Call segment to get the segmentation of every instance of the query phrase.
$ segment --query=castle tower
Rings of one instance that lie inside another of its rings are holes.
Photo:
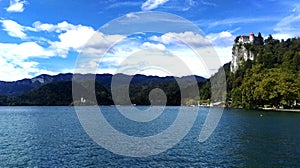
[[[254,43],[254,34],[255,33],[251,32],[249,38],[250,43]]]

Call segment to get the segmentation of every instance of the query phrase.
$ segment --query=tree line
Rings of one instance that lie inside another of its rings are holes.
[[[187,94],[184,98],[180,97],[182,96],[181,89],[178,84],[174,77],[167,80],[155,79],[154,80],[148,79],[149,83],[132,83],[129,85],[129,94],[130,102],[127,102],[119,104],[115,104],[112,95],[110,88],[105,88],[103,85],[96,81],[84,80],[78,82],[66,81],[55,82],[46,84],[38,88],[33,90],[14,97],[4,96],[0,96],[0,106],[58,106],[81,105],[133,105],[131,104],[140,105],[162,105],[177,106],[182,105],[183,101],[188,103],[189,100],[194,99],[200,99],[197,97],[192,97]],[[152,90],[157,88],[161,89],[164,92],[166,100],[164,100],[164,97],[154,97],[152,103],[149,98]],[[195,87],[188,82],[190,81],[185,81],[184,92],[188,93],[192,93],[192,91]],[[121,84],[117,87],[122,90],[128,88],[128,87]],[[125,94],[120,94],[118,98],[122,98],[122,96],[128,96]],[[198,82],[199,85],[203,84],[203,82]],[[76,90],[76,94],[72,91],[75,89]]]

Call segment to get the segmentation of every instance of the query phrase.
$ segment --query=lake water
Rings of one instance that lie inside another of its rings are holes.
[[[253,111],[230,109],[225,109],[221,119],[216,129],[210,137],[203,143],[198,142],[199,133],[203,124],[208,110],[205,108],[200,109],[194,125],[188,134],[177,144],[172,148],[164,152],[157,155],[139,158],[121,156],[113,153],[103,148],[93,141],[84,130],[79,121],[73,107],[0,107],[0,167],[119,167],[230,167],[300,167],[300,113],[296,113]],[[160,132],[167,128],[173,121],[176,117],[178,112],[178,107],[167,107],[161,116],[152,122],[146,123],[138,123],[128,124],[112,105],[108,107],[101,107],[102,111],[105,116],[115,128],[131,136],[149,136]],[[195,107],[185,107],[191,110],[195,110]]]

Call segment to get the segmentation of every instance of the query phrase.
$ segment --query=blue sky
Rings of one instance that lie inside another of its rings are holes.
[[[95,67],[97,73],[113,73],[122,72],[121,65],[129,65],[130,56],[134,55],[130,65],[137,67],[137,56],[142,61],[151,61],[143,55],[150,55],[159,62],[165,62],[165,67],[160,64],[153,66],[144,63],[141,69],[136,69],[129,73],[142,73],[150,75],[181,75],[194,74],[209,77],[222,64],[231,61],[231,50],[234,38],[238,35],[261,32],[264,37],[271,33],[275,38],[284,39],[300,36],[300,2],[296,0],[267,0],[263,1],[243,0],[160,0],[125,1],[117,0],[38,0],[0,0],[0,80],[7,81],[12,81],[36,76],[40,74],[53,74],[72,72],[78,67],[77,61],[79,57],[89,58],[89,67],[84,70],[80,68],[76,71],[81,73],[94,72]],[[123,33],[132,29],[141,24],[134,23],[125,28],[113,19],[120,18],[133,18],[142,17],[135,12],[149,12],[147,11],[165,12],[164,17],[152,14],[138,21],[141,22],[154,23],[149,25],[153,29],[163,29],[163,33],[153,32],[137,32],[133,35]],[[178,30],[165,23],[165,20],[172,18],[169,14],[180,17],[194,24],[200,31],[195,31],[184,28],[180,28],[182,19],[173,18]],[[178,71],[186,72],[179,68],[180,64],[176,65],[172,64],[164,58],[171,54],[178,56],[189,69],[185,74]],[[208,39],[216,53],[210,55],[208,54],[199,59],[194,56],[192,50],[201,53],[212,53],[203,48],[207,42],[203,37]],[[91,58],[79,53],[87,50],[95,56]],[[207,60],[214,62],[212,58],[220,60],[220,64],[209,64]],[[96,45],[91,45],[90,37],[97,37]],[[189,48],[178,42],[178,38],[188,44]],[[176,73],[171,73],[167,70],[173,71],[172,67],[178,67]],[[98,56],[105,53],[103,60]],[[112,28],[111,23],[116,24]],[[152,52],[154,48],[158,52]],[[104,28],[108,25],[109,29]]]

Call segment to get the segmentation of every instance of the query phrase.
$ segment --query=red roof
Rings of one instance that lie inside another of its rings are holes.
[[[249,38],[249,36],[243,35],[239,36],[245,38]]]

